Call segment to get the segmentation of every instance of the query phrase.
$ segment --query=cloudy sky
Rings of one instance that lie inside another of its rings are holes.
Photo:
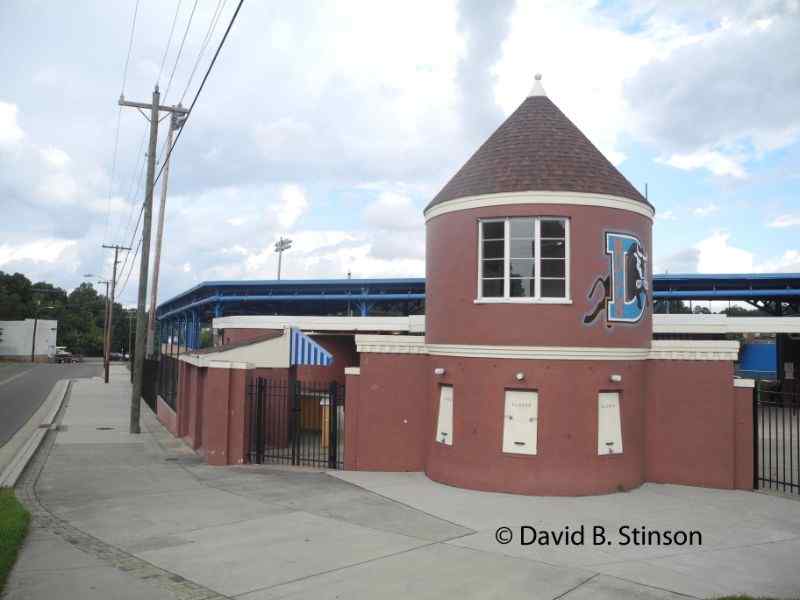
[[[171,170],[160,298],[167,298],[202,280],[232,278],[273,278],[277,261],[271,247],[281,234],[293,238],[295,247],[284,255],[285,277],[414,276],[424,275],[423,207],[475,149],[524,98],[539,71],[548,94],[640,190],[647,186],[656,209],[655,272],[800,271],[800,0],[699,2],[489,1],[474,0],[425,2],[247,0],[175,150]],[[100,244],[137,242],[134,227],[143,196],[144,118],[133,109],[118,110],[117,97],[147,101],[157,80],[168,104],[190,102],[238,0],[140,0],[127,75],[123,76],[136,0],[3,0],[0,9],[0,201],[0,269],[74,288],[86,273],[110,274],[110,256]],[[120,300],[134,303],[138,270],[134,267]],[[113,156],[119,122],[118,152]]]

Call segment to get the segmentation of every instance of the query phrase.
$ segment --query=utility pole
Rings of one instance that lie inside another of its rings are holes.
[[[109,287],[110,281],[98,279],[96,283],[105,284],[105,304],[103,338],[103,355],[104,371],[108,371],[109,352],[108,345],[108,339],[107,335],[109,323],[109,308],[110,304],[109,291]],[[88,274],[84,274],[84,278],[94,278],[99,276],[90,273]]]
[[[105,383],[109,383],[110,357],[111,348],[113,336],[113,310],[115,299],[115,294],[117,275],[117,266],[119,262],[118,255],[120,250],[131,250],[131,248],[122,246],[116,244],[112,245],[103,244],[102,248],[114,250],[113,271],[111,283],[111,291],[107,322],[106,337],[106,357],[104,379]]]
[[[133,321],[135,317],[136,312],[132,310],[127,314],[128,320],[128,355],[129,367],[131,383],[133,382],[133,363],[132,334]]]
[[[277,254],[278,252],[278,262],[277,279],[280,280],[281,278],[282,254],[285,251],[291,248],[292,240],[282,237],[275,243],[274,247]]]
[[[140,433],[140,409],[146,337],[146,318],[145,314],[148,280],[153,196],[159,117],[159,111],[188,113],[187,109],[160,105],[160,92],[157,84],[152,95],[152,104],[126,101],[122,95],[119,100],[119,105],[136,108],[141,111],[146,108],[150,110],[150,127],[145,195],[143,211],[143,222],[137,310],[136,337],[136,347],[134,359],[132,394],[131,399],[129,432],[136,434]]]
[[[147,341],[147,357],[153,356],[155,349],[155,312],[157,299],[164,224],[170,162],[170,158],[168,154],[163,168],[162,179],[162,184],[157,232],[155,250],[153,272],[150,291],[150,308],[148,314]],[[186,118],[185,114],[173,112],[171,116],[167,137],[166,147],[168,151],[172,146],[174,132],[181,128]],[[182,108],[180,102],[176,108]]]

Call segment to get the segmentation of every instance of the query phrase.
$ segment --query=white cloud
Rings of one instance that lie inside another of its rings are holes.
[[[703,168],[718,176],[729,176],[740,179],[747,177],[747,173],[739,160],[716,151],[704,150],[700,150],[695,152],[684,154],[674,154],[666,159],[661,158],[656,161],[684,170],[694,170]]]
[[[800,251],[794,250],[787,250],[777,259],[769,260],[757,266],[757,271],[770,272],[800,272]]]
[[[41,155],[44,161],[50,166],[57,169],[61,169],[65,167],[70,160],[69,155],[61,149],[51,146],[49,146],[40,150]]]
[[[754,268],[754,253],[729,245],[730,234],[722,232],[717,232],[695,245],[698,253],[697,271],[701,273],[731,273],[752,272]]]
[[[636,73],[639,68],[654,57],[665,42],[623,31],[617,23],[603,17],[594,1],[573,2],[525,0],[518,2],[513,16],[510,35],[503,45],[503,57],[495,68],[498,79],[496,98],[506,113],[511,113],[524,99],[532,86],[534,73],[541,72],[548,95],[564,112],[615,165],[626,159],[620,148],[621,134],[627,130],[630,115],[623,84]]]
[[[76,245],[76,241],[72,240],[46,239],[40,239],[18,245],[4,244],[0,245],[0,265],[23,261],[30,261],[38,263],[54,263],[59,261],[65,250]]]
[[[648,61],[624,86],[630,105],[633,134],[639,139],[649,141],[669,158],[667,162],[683,169],[705,168],[717,176],[746,177],[744,163],[762,157],[764,153],[786,147],[800,138],[800,113],[795,109],[800,101],[800,81],[796,69],[797,41],[800,31],[796,2],[765,2],[672,3],[642,3],[648,16],[640,34],[648,38],[658,35],[658,28],[669,32],[675,23],[687,30],[677,36],[681,41],[653,60]]]
[[[672,210],[668,210],[656,213],[656,221],[674,221],[678,219]]]
[[[691,210],[692,215],[699,217],[706,217],[710,216],[719,212],[719,208],[715,203],[710,203],[704,206],[695,208]]]
[[[299,218],[307,212],[309,208],[309,204],[304,191],[300,186],[293,184],[288,184],[281,187],[279,201],[268,209],[269,213],[283,230],[288,230],[297,222]]]
[[[794,215],[786,214],[776,217],[772,222],[768,223],[768,227],[775,228],[783,228],[800,226],[800,215]]]
[[[24,131],[18,126],[17,119],[18,109],[16,105],[9,103],[0,101],[0,144],[14,144],[22,140],[24,136]]]
[[[378,199],[369,204],[364,210],[363,215],[366,224],[372,228],[398,231],[419,230],[424,228],[422,210],[415,205],[411,198],[405,195],[392,192],[384,192],[379,195]]]

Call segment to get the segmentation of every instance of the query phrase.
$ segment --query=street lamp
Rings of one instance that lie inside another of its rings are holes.
[[[110,313],[113,308],[110,303],[109,290],[110,280],[106,280],[100,279],[96,274],[84,274],[84,278],[98,278],[96,283],[105,284],[105,306],[104,319],[103,342],[104,377],[105,384],[109,382],[109,374],[110,352],[111,339],[110,332],[108,325],[110,321]]]
[[[276,253],[278,253],[278,264],[277,279],[280,280],[281,278],[282,253],[287,250],[291,248],[292,240],[287,238],[281,237],[275,244],[274,248]]]

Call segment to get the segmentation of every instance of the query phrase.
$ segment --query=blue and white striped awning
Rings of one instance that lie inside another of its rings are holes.
[[[292,327],[290,335],[290,365],[329,366],[333,361],[333,356],[321,346],[303,333],[298,329]]]

